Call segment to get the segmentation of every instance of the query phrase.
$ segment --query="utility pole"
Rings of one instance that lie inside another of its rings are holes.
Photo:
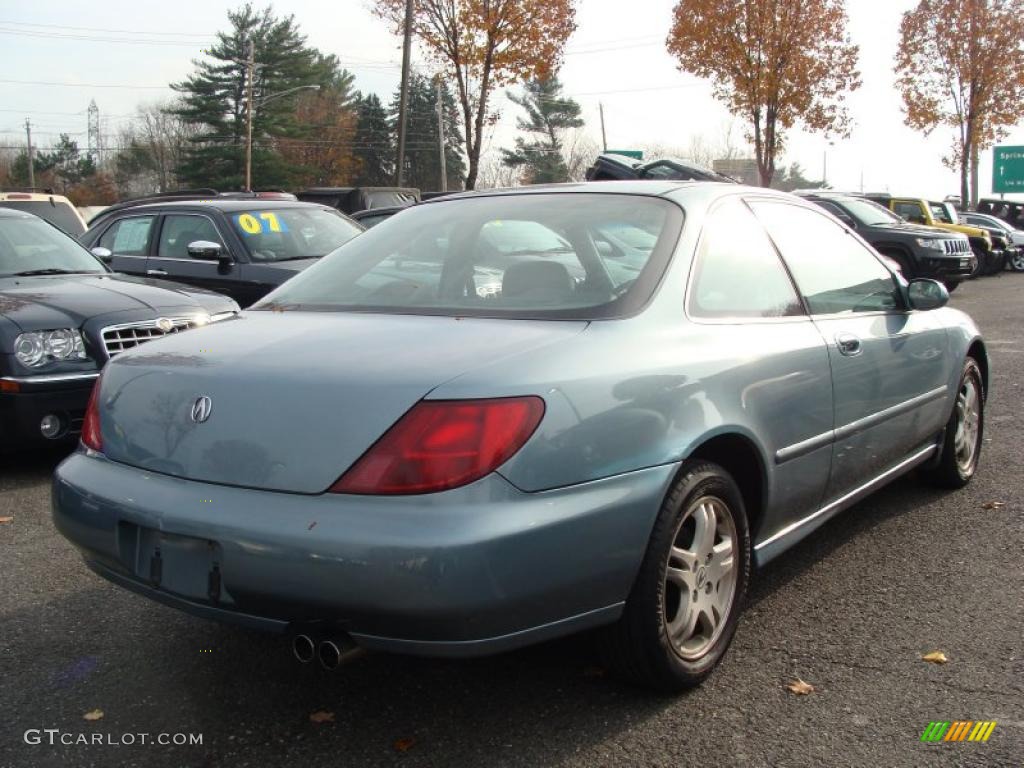
[[[28,165],[29,187],[34,189],[34,169],[33,150],[31,136],[30,121],[26,118],[25,123],[27,139],[27,155]]]
[[[411,43],[413,16],[413,0],[406,0],[405,9],[402,72],[401,73],[400,102],[399,107],[396,176],[396,186],[401,187],[404,180],[404,168],[408,95]]]
[[[436,78],[437,111],[438,121],[439,153],[440,177],[440,191],[447,192],[446,158],[445,147],[444,120],[441,76],[439,73]]]
[[[253,127],[253,97],[254,89],[253,85],[255,68],[254,53],[254,40],[250,39],[248,48],[247,69],[247,115],[245,169],[245,191],[251,191],[252,175]]]
[[[603,107],[603,103],[599,103],[600,119],[601,125],[602,137],[602,141],[603,151],[607,152],[607,144],[605,128],[605,124]]]

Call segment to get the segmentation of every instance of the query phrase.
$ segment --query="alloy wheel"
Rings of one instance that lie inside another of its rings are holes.
[[[714,496],[704,496],[693,502],[681,518],[674,535],[666,569],[663,611],[666,629],[673,651],[682,659],[691,661],[702,657],[719,637],[725,625],[735,597],[737,581],[735,550],[737,543],[736,527],[731,510],[723,500]]]
[[[977,454],[980,420],[980,393],[975,377],[967,376],[964,380],[957,398],[956,407],[956,429],[954,443],[957,466],[964,475],[969,475],[973,472]]]

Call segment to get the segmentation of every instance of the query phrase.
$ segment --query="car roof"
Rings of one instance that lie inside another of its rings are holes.
[[[34,192],[11,190],[4,191],[0,190],[0,200],[5,201],[22,201],[31,202],[48,201],[53,200],[54,202],[71,204],[69,199],[62,195],[46,192]]]
[[[153,211],[192,209],[209,209],[229,212],[246,211],[257,209],[265,210],[270,209],[311,208],[330,209],[330,207],[319,203],[297,201],[254,199],[210,199],[208,200],[183,200],[141,203],[137,205],[128,205],[110,213],[112,215],[125,212],[142,210]],[[105,211],[99,215],[104,216]]]
[[[422,202],[417,206],[432,205],[448,201],[476,197],[511,196],[549,193],[580,194],[613,194],[664,197],[694,194],[713,195],[724,193],[746,192],[785,197],[792,197],[786,193],[759,187],[750,187],[729,182],[670,180],[609,180],[558,184],[534,185],[519,187],[460,192]]]

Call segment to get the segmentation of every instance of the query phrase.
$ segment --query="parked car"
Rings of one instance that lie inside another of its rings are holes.
[[[235,199],[218,197],[211,199],[189,199],[113,207],[94,220],[81,241],[117,272],[169,279],[226,294],[246,307],[363,230],[361,226],[328,206],[268,199]]]
[[[907,280],[919,277],[929,277],[942,281],[950,292],[964,279],[968,278],[975,270],[976,260],[966,236],[944,230],[909,223],[877,203],[854,196],[824,191],[802,193],[801,197],[814,203],[833,214],[875,248],[878,252],[892,261]]]
[[[394,187],[316,187],[306,189],[296,193],[299,200],[316,203],[329,206],[346,214],[375,209],[385,209],[405,207],[420,202],[420,193],[418,189]]]
[[[86,231],[86,224],[76,208],[66,197],[46,191],[27,190],[29,191],[0,191],[0,207],[18,210],[33,214],[49,222],[73,237],[78,237]]]
[[[990,235],[986,230],[959,224],[955,208],[951,212],[944,203],[909,197],[894,197],[888,194],[869,194],[864,196],[882,205],[909,222],[960,233],[966,235],[977,258],[976,268],[973,276],[991,274],[997,264],[1001,267],[1003,259],[1003,252],[996,248]]]
[[[1006,222],[1015,228],[1024,229],[1024,202],[1018,202],[999,199],[980,199],[977,208],[978,213],[990,214]]]
[[[56,527],[81,550],[90,568],[118,585],[206,617],[292,635],[295,655],[333,667],[357,647],[430,655],[467,656],[496,652],[588,628],[602,627],[608,663],[620,673],[665,691],[696,685],[708,675],[731,643],[753,566],[768,562],[864,496],[915,467],[940,486],[963,487],[978,468],[988,370],[986,347],[970,317],[946,305],[946,288],[933,280],[898,281],[867,243],[816,206],[784,193],[732,185],[647,182],[530,188],[452,198],[421,204],[355,238],[238,317],[116,357],[97,384],[82,433],[83,448],[56,469],[53,513]],[[596,246],[610,226],[649,233],[632,241],[647,256],[632,275]],[[502,231],[510,221],[536,246],[504,254],[480,245],[486,228]],[[480,292],[499,271],[499,290]]]
[[[386,220],[410,206],[394,206],[392,207],[367,209],[350,214],[350,218],[362,225],[364,228],[368,229]]]
[[[997,232],[1008,240],[1006,263],[1013,271],[1024,271],[1024,230],[1014,228],[1005,221],[994,216],[987,214],[972,212],[965,212],[960,215],[961,221],[966,224],[986,229],[991,233]]]
[[[10,452],[34,445],[77,437],[93,384],[105,362],[122,352],[161,336],[221,320],[238,312],[234,301],[212,293],[170,283],[114,274],[75,240],[51,224],[29,213],[0,208],[0,452]]]
[[[661,158],[651,161],[643,161],[630,156],[613,153],[603,153],[597,157],[594,163],[586,172],[586,180],[591,181],[648,179],[653,180],[666,180],[670,179],[683,180],[716,181],[734,183],[735,180],[687,160],[675,158]]]

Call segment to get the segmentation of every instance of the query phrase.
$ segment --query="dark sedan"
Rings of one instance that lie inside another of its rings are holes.
[[[232,200],[219,198],[206,200],[180,200],[123,207],[93,220],[81,242],[118,272],[172,280],[227,294],[244,308],[362,231],[364,227],[325,205],[273,200]]]
[[[71,237],[34,215],[0,208],[0,452],[77,436],[93,384],[105,362],[120,352],[155,338],[232,316],[239,310],[235,301],[213,293],[164,282],[115,274]]]

